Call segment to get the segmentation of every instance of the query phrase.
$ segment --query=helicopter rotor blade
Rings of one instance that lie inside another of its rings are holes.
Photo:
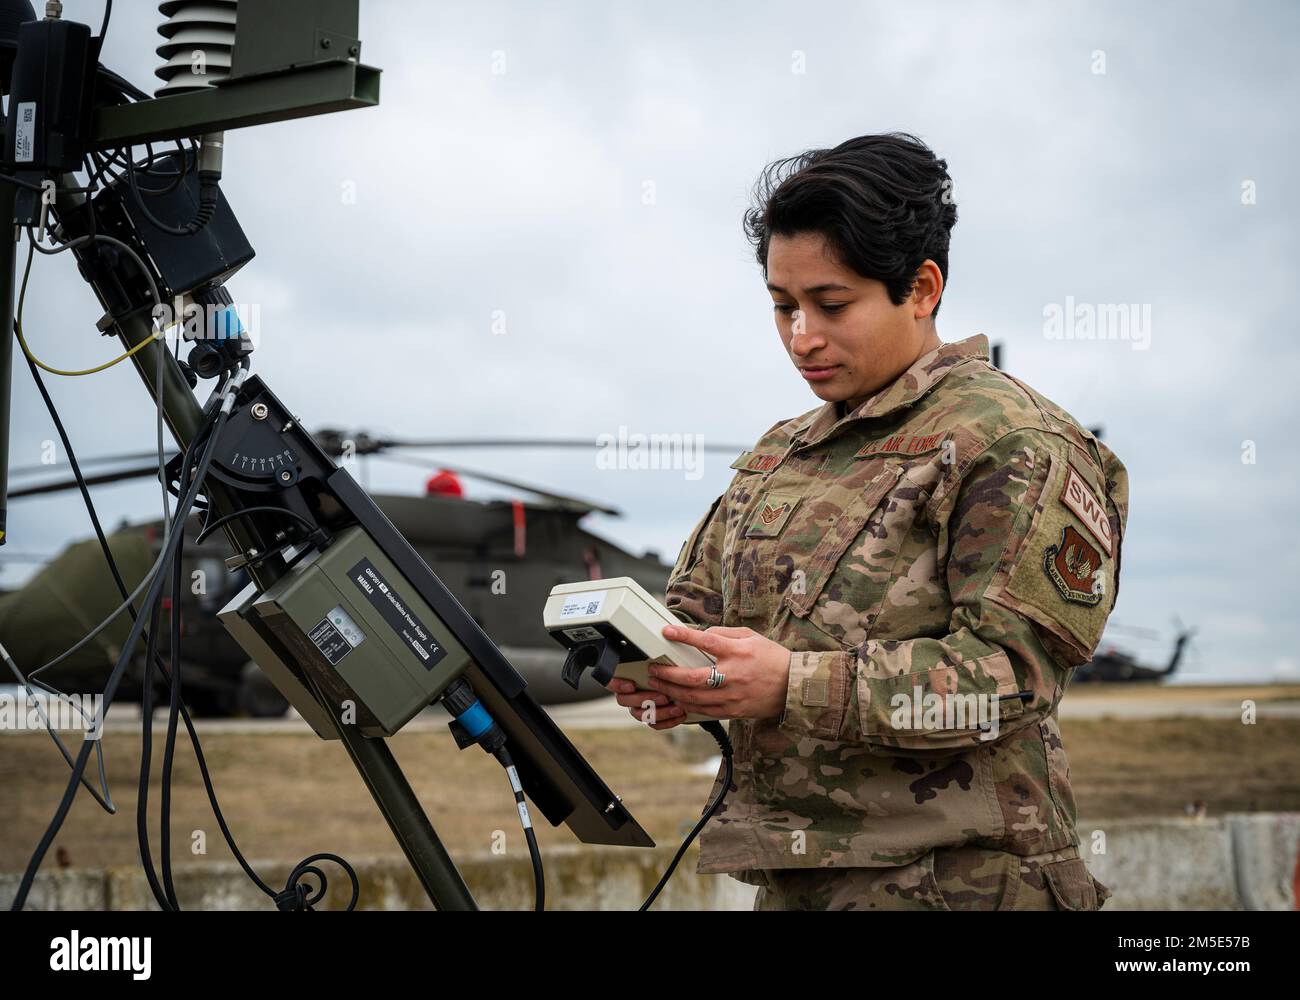
[[[12,551],[5,549],[0,549],[0,568],[9,565],[43,565],[49,563],[55,558],[54,554]]]
[[[371,440],[379,448],[410,448],[414,449],[437,448],[548,448],[593,450],[603,446],[594,438],[571,439],[515,438],[485,439],[405,439],[382,438]],[[729,444],[705,444],[701,445],[702,451],[738,455],[747,449],[743,447]]]
[[[98,465],[134,462],[142,462],[153,459],[156,468],[157,458],[157,449],[150,451],[145,451],[112,455],[104,455],[78,459],[78,464],[83,468],[92,465]],[[9,473],[13,477],[22,477],[56,471],[56,467],[48,465],[36,465],[12,468]],[[165,455],[168,461],[175,457],[171,452]]]
[[[379,460],[434,470],[444,469],[457,474],[532,494],[550,502],[581,513],[597,512],[612,516],[622,516],[622,512],[618,509],[579,498],[550,491],[514,480],[457,466],[450,466],[431,459],[423,459],[416,457],[380,453],[370,456]]]
[[[105,485],[149,477],[158,478],[158,466],[156,460],[152,465],[83,477],[85,484],[89,486]],[[8,495],[10,499],[19,499],[55,493],[78,488],[78,481],[73,478],[11,490]]]
[[[337,429],[323,428],[313,435],[324,451],[334,457],[342,455],[346,447],[354,456],[379,457],[402,464],[402,457],[385,454],[391,449],[474,448],[525,449],[531,448],[589,450],[602,447],[596,438],[566,439],[524,438],[474,439],[422,439],[376,438],[364,432],[349,435]],[[612,516],[621,516],[621,511],[611,507],[537,487],[515,480],[464,468],[437,464],[430,460],[412,458],[403,463],[429,468],[444,468],[484,482],[522,491],[575,511],[603,513]],[[103,485],[156,474],[157,465],[86,477],[86,485]],[[13,490],[9,495],[13,499],[54,493],[77,487],[75,478]],[[129,461],[144,461],[154,457],[153,451],[84,457],[79,464],[86,466]],[[702,451],[737,455],[746,450],[739,445],[701,444]],[[50,471],[48,466],[32,466],[12,469],[11,474],[16,477]]]
[[[352,454],[375,454],[395,448],[409,449],[483,448],[528,449],[533,448],[591,450],[603,447],[597,437],[577,438],[449,438],[427,439],[376,437],[362,430],[352,434],[333,428],[325,428],[316,432],[314,436],[320,445],[335,458],[341,454],[344,442],[350,442]],[[702,443],[702,451],[737,455],[747,449],[737,445],[721,443]]]
[[[1108,622],[1106,626],[1107,631],[1140,639],[1157,640],[1162,637],[1162,633],[1155,629],[1137,626],[1129,626],[1115,622]]]
[[[471,439],[413,439],[375,438],[364,432],[351,435],[336,429],[325,428],[315,432],[314,437],[327,453],[336,458],[342,454],[344,441],[351,442],[351,451],[357,455],[373,455],[392,448],[415,449],[438,448],[521,448],[593,449],[602,446],[594,439],[553,439],[531,438]],[[146,461],[157,455],[153,450],[85,457],[79,459],[82,466]],[[702,444],[702,451],[737,455],[747,449],[737,445],[722,444]],[[18,477],[50,472],[50,465],[14,467],[10,471],[11,476]]]

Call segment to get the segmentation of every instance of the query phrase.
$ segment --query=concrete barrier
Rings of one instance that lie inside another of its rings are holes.
[[[1296,909],[1295,883],[1300,842],[1300,813],[1235,815],[1204,819],[1123,820],[1080,825],[1081,849],[1093,874],[1115,892],[1105,910],[1185,910]],[[548,910],[634,910],[652,889],[676,849],[676,844],[649,851],[573,846],[545,851]],[[28,907],[43,910],[151,910],[155,905],[142,872],[134,866],[98,871],[42,871],[33,888]],[[250,882],[232,861],[177,865],[175,872],[177,895],[184,909],[238,910],[271,908],[274,904]],[[524,910],[533,904],[532,868],[526,855],[458,857],[457,862],[480,907],[492,910]],[[750,910],[755,889],[726,877],[695,875],[695,850],[690,851],[656,904],[656,910]],[[362,883],[359,908],[377,910],[431,909],[427,897],[402,857],[351,859]],[[342,908],[351,894],[347,877],[333,865],[324,865],[331,889],[318,908]],[[290,865],[263,861],[253,867],[275,890],[283,887]],[[0,905],[10,905],[20,880],[20,874],[0,874]]]
[[[548,849],[544,854],[548,910],[632,910],[649,894],[676,850],[676,845],[647,850],[574,846]],[[30,910],[137,910],[157,908],[141,868],[132,866],[98,871],[41,871],[28,898]],[[274,908],[272,900],[252,883],[235,862],[182,863],[173,867],[176,893],[183,910],[249,910]],[[529,857],[522,855],[456,858],[459,868],[482,910],[524,910],[533,907],[533,873]],[[350,859],[362,886],[357,908],[371,910],[425,910],[433,908],[406,860],[400,857]],[[751,908],[754,889],[730,878],[695,875],[695,850],[690,851],[656,903],[655,910],[710,910]],[[336,864],[319,863],[329,880],[329,892],[318,909],[342,909],[352,893],[347,876]],[[283,888],[292,866],[283,862],[249,861],[267,885],[278,891]],[[15,873],[0,875],[0,906],[10,907],[22,876]]]
[[[1105,910],[1296,910],[1294,882],[1300,850],[1300,813],[1260,813],[1200,819],[1169,819],[1086,824],[1080,826],[1081,849],[1093,874],[1115,892]],[[1097,854],[1091,847],[1098,840],[1104,843],[1105,850]]]
[[[1094,877],[1110,888],[1114,894],[1105,906],[1105,910],[1222,910],[1239,909],[1228,824],[1224,818],[1170,819],[1100,823],[1079,827],[1080,849]],[[1094,842],[1105,849],[1100,852],[1093,850]]]
[[[1227,817],[1233,847],[1237,894],[1244,910],[1297,910],[1296,887],[1300,877],[1300,814],[1241,814]]]
[[[106,873],[101,870],[64,870],[40,871],[27,900],[27,909],[41,911],[103,911],[113,909],[108,902]],[[0,874],[0,906],[7,910],[11,905],[21,880],[21,873]]]

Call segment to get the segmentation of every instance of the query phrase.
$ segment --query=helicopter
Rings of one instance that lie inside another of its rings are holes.
[[[1173,649],[1169,659],[1164,667],[1142,665],[1130,654],[1111,647],[1106,648],[1076,669],[1073,680],[1086,683],[1115,682],[1127,683],[1140,682],[1160,682],[1173,676],[1180,663],[1187,644],[1195,634],[1195,629],[1188,629],[1179,627],[1175,636]]]
[[[376,456],[433,470],[423,495],[374,495],[375,502],[525,678],[534,697],[543,705],[592,700],[610,693],[587,676],[576,691],[560,678],[565,653],[544,630],[540,610],[553,587],[559,584],[630,575],[651,593],[664,594],[671,566],[650,550],[637,555],[589,531],[581,522],[591,513],[619,516],[617,509],[499,476],[392,452],[411,448],[500,447],[592,448],[592,440],[398,440],[326,429],[314,437],[335,458]],[[181,661],[185,701],[198,716],[276,718],[285,715],[289,704],[220,624],[216,614],[248,583],[246,572],[227,569],[228,547],[220,535],[200,542],[201,524],[193,517],[187,527],[182,560]],[[50,661],[119,605],[119,596],[96,538],[74,543],[43,567],[22,587],[0,595],[0,641],[23,668]],[[39,677],[62,691],[98,690],[116,658],[131,622],[124,614],[97,641]],[[162,547],[162,523],[123,525],[107,539],[128,590],[144,579]],[[81,466],[150,462],[105,473],[82,475],[87,485],[102,485],[159,475],[156,451],[84,460]],[[466,497],[462,479],[482,480],[529,496],[528,500],[479,500]],[[122,684],[118,700],[141,701],[145,658],[139,655]],[[76,479],[13,488],[9,498],[16,500],[77,488]],[[158,650],[168,649],[168,615],[161,616]],[[14,470],[15,477],[49,471],[47,467]],[[735,454],[743,449],[716,444],[705,447]],[[0,674],[0,684],[14,679]]]

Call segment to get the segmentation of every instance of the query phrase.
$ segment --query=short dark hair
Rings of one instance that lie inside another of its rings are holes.
[[[893,303],[902,304],[911,292],[919,266],[927,259],[935,261],[947,283],[950,233],[958,217],[946,161],[937,157],[919,138],[903,132],[854,137],[831,149],[815,149],[771,163],[762,171],[753,191],[754,205],[745,213],[744,228],[766,277],[769,243],[773,235],[789,237],[804,233],[823,234],[841,263],[863,276],[884,282]]]

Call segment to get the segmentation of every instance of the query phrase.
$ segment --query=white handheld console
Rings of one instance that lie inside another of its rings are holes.
[[[563,669],[564,680],[576,689],[584,669],[592,669],[595,680],[604,685],[613,677],[630,679],[646,690],[649,660],[664,659],[680,667],[708,668],[714,660],[696,647],[664,639],[663,626],[684,624],[630,577],[619,578],[559,585],[552,589],[544,609],[544,626],[553,637],[570,651]],[[707,721],[712,717],[688,713],[686,723]]]

